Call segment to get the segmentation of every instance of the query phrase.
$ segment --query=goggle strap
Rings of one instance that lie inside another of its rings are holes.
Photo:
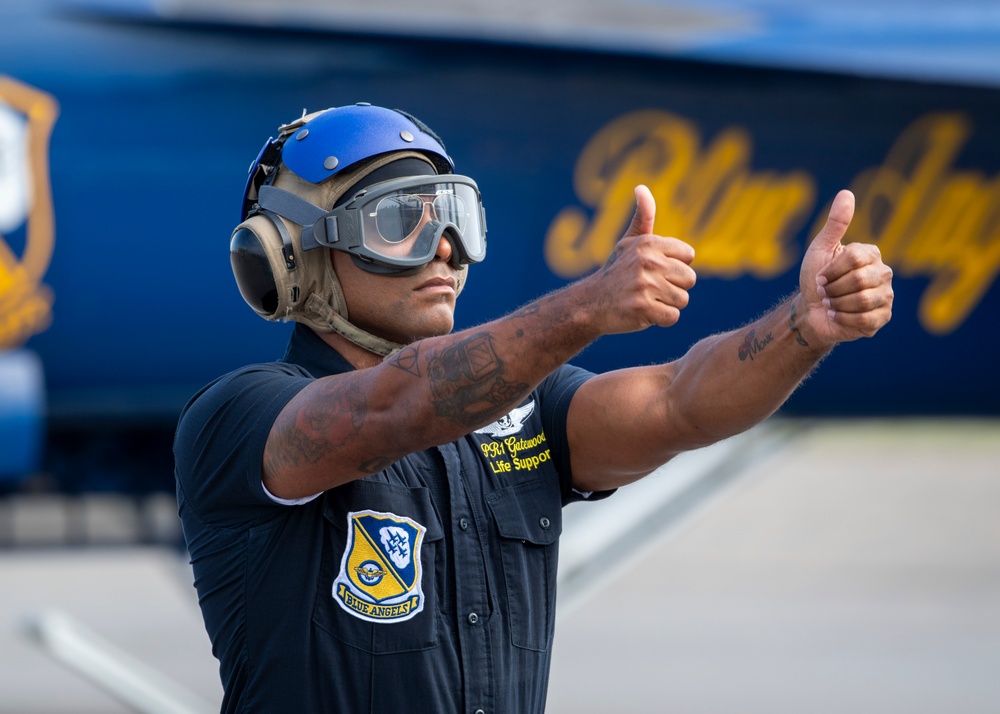
[[[287,191],[273,186],[265,185],[259,189],[258,204],[261,209],[272,212],[289,220],[302,227],[301,242],[303,252],[322,247],[313,234],[313,225],[327,214],[324,210],[301,198]]]

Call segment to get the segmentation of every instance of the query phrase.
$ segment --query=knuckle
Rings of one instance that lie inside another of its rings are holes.
[[[637,247],[644,249],[651,249],[657,244],[658,238],[652,234],[643,234],[635,238]]]
[[[658,262],[655,256],[648,252],[641,252],[638,256],[638,264],[639,268],[646,272],[653,271],[658,269]]]
[[[644,295],[650,292],[658,289],[658,283],[649,271],[641,271],[636,277],[634,283],[634,288],[637,294]]]
[[[680,315],[680,311],[675,308],[667,307],[656,321],[656,324],[663,327],[670,327],[674,325],[679,321]]]
[[[852,250],[854,243],[846,248],[844,255],[849,268],[852,269],[857,269],[865,265],[866,261],[864,257],[860,251],[856,249]]]
[[[862,311],[867,312],[879,307],[881,301],[879,296],[870,292],[862,292],[858,294],[858,306]]]
[[[860,284],[867,288],[876,288],[884,284],[884,281],[877,268],[873,266],[867,266],[859,271],[858,275]]]
[[[878,329],[880,325],[880,320],[874,313],[868,313],[859,316],[859,328],[861,332],[869,336],[874,334]]]

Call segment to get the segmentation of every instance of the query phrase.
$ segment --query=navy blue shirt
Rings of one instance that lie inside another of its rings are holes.
[[[544,711],[553,639],[557,557],[563,505],[579,497],[572,489],[565,424],[570,399],[590,373],[567,366],[556,371],[504,418],[453,443],[409,455],[381,473],[332,489],[303,504],[278,504],[263,488],[261,463],[266,438],[273,421],[290,399],[314,379],[351,370],[351,365],[310,330],[297,325],[283,362],[246,366],[208,385],[185,407],[176,432],[175,451],[178,504],[202,612],[224,684],[224,712],[473,712],[522,714]]]

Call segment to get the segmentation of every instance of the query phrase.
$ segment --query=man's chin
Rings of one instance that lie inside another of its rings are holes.
[[[414,342],[422,339],[443,336],[451,333],[454,328],[454,320],[450,315],[448,320],[433,321],[420,326],[415,331],[409,342]]]

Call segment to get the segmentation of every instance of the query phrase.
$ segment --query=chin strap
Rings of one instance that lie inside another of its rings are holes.
[[[323,324],[331,331],[335,332],[359,347],[368,351],[386,358],[401,349],[404,345],[389,341],[371,334],[352,324],[318,296],[312,293],[308,298],[305,306],[306,310],[312,313],[317,321]]]

